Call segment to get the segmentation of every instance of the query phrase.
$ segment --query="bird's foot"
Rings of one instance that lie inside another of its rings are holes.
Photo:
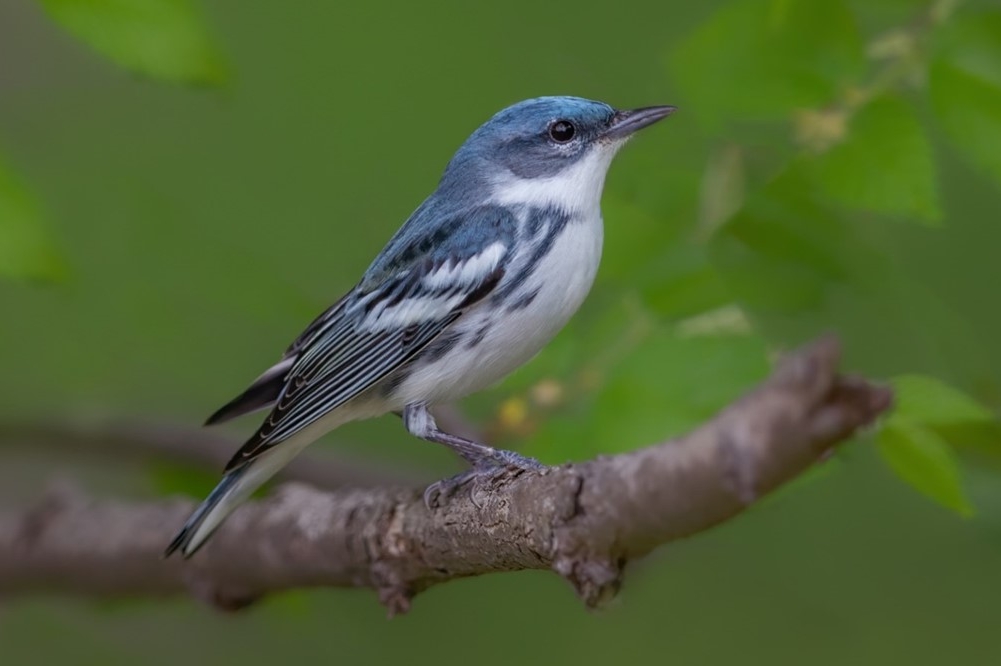
[[[429,510],[442,506],[464,486],[474,483],[483,483],[494,484],[527,471],[538,471],[546,467],[537,460],[509,451],[490,448],[488,452],[472,461],[472,468],[455,476],[433,483],[424,491],[424,501]]]

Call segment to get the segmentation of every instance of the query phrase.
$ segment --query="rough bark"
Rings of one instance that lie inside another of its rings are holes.
[[[127,502],[94,500],[71,493],[56,493],[27,511],[0,513],[0,595],[48,592],[103,596],[140,596],[188,593],[222,608],[238,609],[266,594],[294,588],[320,586],[370,586],[393,613],[407,611],[414,595],[434,584],[465,576],[525,569],[552,569],[569,581],[586,604],[593,607],[618,591],[625,563],[665,543],[701,532],[738,514],[766,494],[823,460],[832,447],[867,425],[891,405],[891,392],[863,380],[837,375],[838,344],[826,338],[785,358],[770,378],[691,434],[640,450],[531,472],[505,474],[486,484],[462,490],[443,507],[429,511],[422,502],[422,489],[385,487],[324,492],[296,483],[285,484],[271,497],[241,507],[201,552],[189,560],[160,558],[165,543],[194,507],[192,501]]]

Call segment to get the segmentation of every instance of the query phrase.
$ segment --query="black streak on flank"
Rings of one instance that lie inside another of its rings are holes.
[[[482,342],[492,325],[492,321],[488,321],[481,325],[472,338],[466,345],[467,349],[472,349]]]
[[[496,304],[503,304],[504,300],[521,287],[534,273],[542,261],[552,248],[557,238],[564,230],[571,220],[570,215],[560,209],[552,207],[533,208],[525,225],[530,230],[541,230],[543,222],[547,223],[545,236],[537,242],[528,260],[509,281],[496,291],[493,297]]]
[[[432,363],[441,359],[450,351],[459,344],[465,332],[456,330],[440,336],[433,342],[419,355],[422,362]]]
[[[512,312],[528,307],[535,299],[538,295],[541,287],[538,287],[533,290],[523,295],[508,306],[507,311]]]
[[[409,377],[413,368],[412,364],[408,364],[392,374],[380,384],[380,391],[384,397],[388,397],[394,394],[399,388]]]
[[[529,213],[528,218],[524,227],[525,234],[529,240],[538,235],[541,230],[543,225],[547,220],[548,209],[533,208]]]

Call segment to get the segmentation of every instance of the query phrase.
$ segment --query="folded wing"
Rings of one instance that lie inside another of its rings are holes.
[[[398,242],[400,260],[394,265],[381,260],[377,281],[368,274],[362,283],[312,324],[288,350],[284,359],[261,377],[244,393],[246,406],[252,405],[255,394],[273,395],[273,409],[255,435],[241,448],[226,467],[229,472],[296,434],[376,384],[408,362],[473,305],[491,293],[502,278],[514,237],[514,222],[505,210],[492,207],[467,213],[460,221],[459,231],[470,224],[490,223],[507,225],[508,233],[487,235],[484,242],[472,243],[468,234],[439,236],[436,247],[416,249]],[[238,410],[228,405],[220,411],[225,419]]]

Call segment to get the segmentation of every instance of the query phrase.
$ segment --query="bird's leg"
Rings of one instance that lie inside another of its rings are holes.
[[[424,499],[428,508],[433,508],[444,502],[465,484],[480,479],[492,480],[516,470],[539,470],[545,467],[538,461],[513,452],[490,447],[465,438],[447,433],[439,429],[426,404],[417,403],[406,406],[403,413],[404,424],[410,433],[419,438],[444,445],[450,448],[463,458],[471,465],[471,469],[453,477],[436,482],[425,490]]]

